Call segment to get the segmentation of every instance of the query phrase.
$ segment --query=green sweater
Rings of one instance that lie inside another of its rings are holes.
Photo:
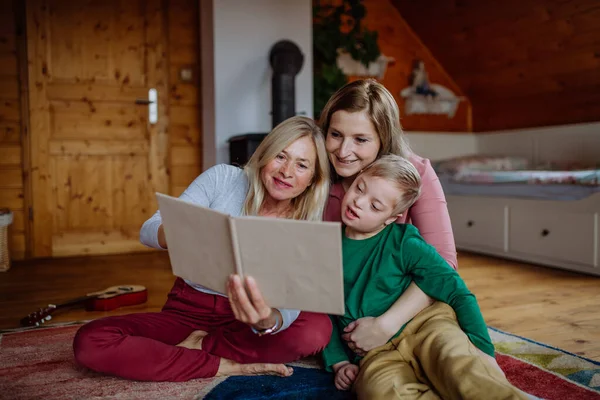
[[[393,223],[373,237],[362,240],[349,239],[344,234],[342,242],[344,270],[345,316],[332,317],[333,330],[330,342],[323,352],[323,356],[326,369],[331,371],[334,364],[343,361],[356,362],[358,358],[347,346],[341,335],[345,327],[353,321],[366,316],[377,317],[385,313],[404,292],[413,280],[429,297],[450,305],[456,313],[459,325],[475,346],[493,357],[494,348],[476,300],[456,271],[443,259],[431,245],[427,244],[413,225]],[[404,327],[395,335],[399,335]]]

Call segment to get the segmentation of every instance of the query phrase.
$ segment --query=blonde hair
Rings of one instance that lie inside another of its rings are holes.
[[[293,209],[291,218],[300,220],[321,221],[325,205],[328,198],[330,177],[329,172],[329,165],[323,135],[320,129],[313,119],[301,116],[294,116],[280,123],[268,134],[255,151],[244,168],[249,180],[249,189],[244,204],[243,215],[258,215],[264,201],[266,190],[260,176],[261,170],[282,151],[297,140],[306,137],[311,137],[316,150],[316,162],[314,168],[314,173],[311,183],[303,193],[290,201]]]
[[[357,112],[365,111],[369,116],[379,136],[381,143],[378,157],[390,154],[401,156],[406,158],[411,152],[408,142],[402,131],[398,106],[391,93],[380,83],[373,79],[352,81],[339,89],[329,100],[322,111],[319,120],[319,124],[324,133],[327,134],[332,116],[336,111]]]
[[[381,178],[386,180],[393,184],[400,190],[401,194],[397,201],[392,214],[398,214],[407,210],[416,202],[420,194],[421,188],[421,178],[419,173],[412,163],[405,158],[395,155],[387,155],[380,158],[363,170],[359,176],[364,176],[364,175]]]

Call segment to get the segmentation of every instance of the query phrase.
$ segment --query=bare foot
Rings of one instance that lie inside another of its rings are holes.
[[[191,349],[202,350],[202,342],[205,336],[209,335],[206,331],[198,330],[192,332],[187,338],[178,344],[177,346],[186,348]]]
[[[245,364],[241,364],[228,359],[221,358],[219,368],[216,376],[225,376],[242,375],[246,376],[259,375],[271,375],[285,377],[291,376],[293,372],[293,369],[283,364],[261,363]]]

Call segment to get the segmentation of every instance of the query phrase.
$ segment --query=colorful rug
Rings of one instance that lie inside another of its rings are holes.
[[[337,391],[333,385],[332,376],[319,368],[316,360],[305,360],[293,364],[295,371],[293,376],[285,379],[273,377],[239,377],[204,379],[181,383],[160,383],[127,381],[91,372],[76,365],[72,356],[72,339],[80,324],[65,324],[42,329],[17,330],[3,333],[0,339],[0,399],[199,399],[322,399],[334,400],[351,398],[347,393]],[[576,399],[581,400],[600,399],[600,363],[577,356],[564,351],[494,329],[489,330],[499,355],[498,361],[510,381],[523,390],[537,397],[552,400]]]

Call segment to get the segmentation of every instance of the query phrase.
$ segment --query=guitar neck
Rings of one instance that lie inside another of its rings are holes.
[[[84,302],[92,298],[97,297],[95,296],[81,296],[83,297],[76,298],[60,304],[55,304],[56,309],[60,309],[65,308],[79,304]]]

